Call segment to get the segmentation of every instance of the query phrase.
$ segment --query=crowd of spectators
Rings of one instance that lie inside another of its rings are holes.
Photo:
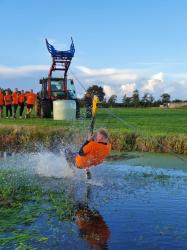
[[[34,93],[32,89],[30,91],[26,91],[26,92],[23,90],[19,91],[18,88],[15,88],[14,91],[9,90],[11,89],[4,90],[0,88],[0,118],[3,118],[4,116],[4,109],[5,107],[5,112],[6,118],[12,118],[16,119],[19,112],[19,117],[20,119],[23,118],[23,113],[26,106],[25,118],[30,118],[33,108],[35,104],[37,95]]]

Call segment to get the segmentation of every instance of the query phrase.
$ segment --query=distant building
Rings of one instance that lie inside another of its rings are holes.
[[[168,108],[187,108],[187,102],[177,102],[175,103],[168,103]]]
[[[169,108],[169,104],[171,103],[163,103],[165,104],[161,104],[160,107],[161,108]]]

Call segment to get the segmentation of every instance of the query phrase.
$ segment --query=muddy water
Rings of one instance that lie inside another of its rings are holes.
[[[41,215],[31,226],[38,229],[42,234],[48,237],[48,241],[34,245],[38,249],[89,249],[92,247],[94,249],[161,249],[187,249],[187,168],[186,163],[175,157],[167,154],[146,154],[134,153],[124,154],[123,157],[115,157],[102,165],[102,166],[91,169],[92,177],[91,181],[87,181],[83,171],[68,168],[62,154],[54,154],[50,152],[42,152],[42,153],[23,155],[17,155],[1,159],[1,166],[26,168],[40,176],[40,180],[49,188],[59,188],[64,186],[77,205],[73,220],[60,221],[56,216],[51,218],[46,213]]]

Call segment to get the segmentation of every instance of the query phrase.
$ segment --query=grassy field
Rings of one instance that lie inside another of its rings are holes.
[[[149,108],[106,108],[99,108],[97,114],[95,128],[104,127],[108,129],[113,140],[114,148],[122,150],[125,149],[138,149],[143,148],[147,151],[155,151],[158,143],[166,145],[176,151],[182,153],[187,151],[186,145],[187,133],[187,109],[171,109]],[[60,130],[62,135],[64,130],[68,130],[86,133],[90,124],[90,120],[84,118],[85,116],[85,110],[81,109],[81,118],[79,120],[71,121],[55,121],[52,119],[43,119],[35,117],[35,113],[31,119],[14,119],[10,118],[8,119],[4,118],[0,120],[0,137],[2,134],[7,135],[12,133],[12,129],[16,131],[14,134],[21,130],[25,130],[33,131],[35,137],[37,137],[37,132],[42,138],[53,132],[57,135]],[[138,142],[139,146],[135,143]]]
[[[139,133],[154,134],[187,134],[187,109],[170,109],[148,108],[144,109],[140,108],[113,108],[107,109],[103,108],[98,110],[97,115],[96,123],[96,127],[105,127],[112,131],[127,131]],[[0,119],[0,129],[5,126],[16,126],[14,125],[23,126],[29,126],[50,127],[50,128],[54,127],[58,128],[63,127],[78,127],[83,128],[89,126],[89,120],[84,119],[85,110],[82,108],[81,113],[82,119],[70,122],[66,121],[55,121],[52,119],[45,119],[37,118],[34,113],[32,119],[4,119],[6,118]]]

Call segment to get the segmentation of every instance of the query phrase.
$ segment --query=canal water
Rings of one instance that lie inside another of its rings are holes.
[[[87,181],[84,171],[70,168],[63,156],[63,153],[39,152],[39,153],[8,156],[1,153],[1,167],[6,168],[10,168],[27,169],[29,173],[33,173],[38,176],[41,183],[48,189],[59,189],[63,187],[66,192],[73,200],[76,207],[74,214],[73,219],[60,220],[56,215],[52,217],[45,213],[40,215],[29,227],[37,229],[40,233],[48,238],[46,242],[28,243],[35,249],[117,249],[144,250],[146,249],[165,250],[187,249],[187,168],[186,163],[187,157],[183,157],[185,161],[179,159],[172,155],[166,154],[136,153],[126,153],[109,158],[106,162],[99,166],[91,169],[92,179]],[[8,246],[3,245],[0,249],[15,249],[13,244]],[[2,235],[8,237],[11,232]]]

